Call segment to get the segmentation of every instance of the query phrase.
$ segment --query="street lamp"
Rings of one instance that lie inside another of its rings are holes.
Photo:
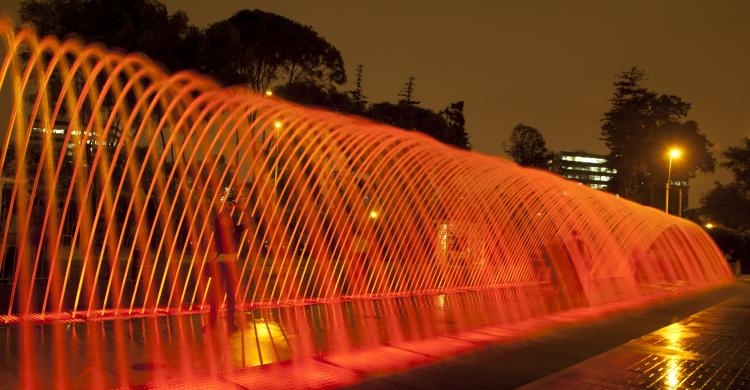
[[[669,192],[670,188],[671,176],[672,163],[674,159],[679,159],[682,155],[682,151],[677,148],[670,149],[668,154],[669,156],[668,175],[666,183],[665,213],[669,214]],[[681,209],[680,211],[680,217],[681,215]],[[680,191],[681,193],[681,188]]]

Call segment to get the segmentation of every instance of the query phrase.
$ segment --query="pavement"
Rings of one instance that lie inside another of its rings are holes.
[[[487,346],[480,350],[396,374],[372,377],[351,387],[361,389],[399,388],[404,389],[465,388],[584,389],[616,389],[627,388],[706,389],[711,388],[750,389],[750,282],[741,281],[732,286],[660,303],[647,308],[616,314],[594,321],[555,329],[533,338]]]
[[[196,314],[0,327],[0,388],[19,388],[32,384],[39,388],[110,388],[115,387],[162,388],[326,388],[348,386],[363,388],[528,388],[602,388],[692,386],[705,379],[721,388],[733,385],[747,388],[748,335],[742,332],[750,314],[750,283],[742,282],[725,287],[679,297],[665,296],[659,300],[631,301],[537,317],[530,301],[516,291],[450,294],[244,311],[239,317],[240,330],[232,332],[221,326],[214,331],[204,331],[204,315]]]
[[[557,373],[524,386],[523,389],[543,389],[550,388],[563,389],[641,388],[656,389],[750,389],[750,293],[745,292],[688,317]]]

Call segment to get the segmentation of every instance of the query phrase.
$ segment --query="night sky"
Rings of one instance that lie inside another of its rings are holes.
[[[750,1],[528,1],[506,2],[472,1],[314,1],[166,0],[170,11],[185,10],[193,23],[201,27],[229,16],[241,8],[256,8],[277,13],[311,26],[341,51],[351,80],[357,63],[365,66],[364,90],[370,101],[394,100],[409,75],[416,76],[416,97],[424,106],[438,110],[457,99],[466,101],[467,126],[475,151],[502,156],[501,144],[518,121],[539,128],[554,151],[583,149],[594,153],[606,153],[606,146],[599,140],[600,120],[612,95],[614,75],[636,65],[648,74],[647,86],[659,92],[678,95],[694,105],[690,115],[715,144],[715,154],[750,134]],[[714,180],[728,181],[731,175],[720,169],[715,175],[700,175],[691,182],[690,207],[696,207],[701,194],[711,188]],[[14,16],[18,3],[3,0],[2,8]]]

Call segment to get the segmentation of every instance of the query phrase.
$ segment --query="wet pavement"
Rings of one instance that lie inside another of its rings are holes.
[[[29,385],[41,388],[104,388],[161,385],[168,388],[196,388],[253,387],[300,388],[341,386],[357,382],[373,373],[392,372],[475,349],[478,345],[524,336],[527,331],[544,326],[555,326],[557,322],[536,320],[546,309],[538,291],[525,289],[496,290],[340,302],[241,311],[238,320],[239,330],[228,330],[222,319],[216,329],[206,329],[206,314],[153,315],[136,318],[126,316],[113,319],[63,322],[0,325],[0,388],[18,388]],[[471,330],[485,328],[486,333],[476,333]],[[616,303],[610,310],[623,310]],[[602,308],[588,314],[600,315]]]
[[[243,311],[239,319],[240,330],[230,332],[223,325],[214,330],[204,330],[205,315],[195,314],[62,323],[0,326],[0,388],[18,388],[30,383],[42,389],[63,385],[67,388],[155,387],[174,388],[324,388],[352,385],[368,388],[509,388],[524,385],[557,388],[637,387],[667,383],[683,384],[716,365],[719,374],[712,376],[743,385],[741,358],[748,359],[748,340],[740,331],[746,325],[750,304],[750,284],[740,284],[658,301],[628,302],[540,315],[545,308],[534,303],[535,294],[513,290],[437,295]],[[587,367],[578,373],[576,364],[614,348],[611,354],[626,348],[622,354]],[[646,333],[648,338],[641,351],[625,343]],[[604,382],[619,368],[639,374],[631,377],[623,374],[611,383]],[[710,343],[701,337],[702,325],[716,333]],[[714,353],[713,366],[704,365],[698,356]],[[648,334],[670,324],[665,334]],[[711,322],[728,322],[719,328]]]
[[[656,389],[750,389],[750,289],[745,285],[745,292],[695,314],[551,376],[525,386],[524,389],[556,388],[561,389],[641,388]]]
[[[440,388],[463,388],[598,389],[644,388],[669,389],[729,388],[750,389],[750,284],[744,281],[729,287],[659,303],[647,308],[612,315],[606,318],[550,330],[531,338],[486,347],[481,350],[396,374],[373,377],[353,387],[369,389],[390,388],[425,389]]]

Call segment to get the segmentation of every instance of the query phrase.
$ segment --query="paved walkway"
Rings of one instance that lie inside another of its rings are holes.
[[[543,388],[568,389],[635,388],[750,388],[750,284],[745,281],[730,287],[658,304],[649,308],[611,316],[606,319],[551,331],[539,337],[506,344],[489,346],[479,351],[398,374],[376,377],[354,386],[358,388],[496,388],[514,388],[522,386],[532,389]]]
[[[168,388],[327,388],[345,386],[366,380],[356,386],[367,388],[511,388],[524,385],[557,388],[584,387],[617,387],[691,383],[695,380],[723,378],[721,384],[734,383],[741,387],[749,342],[738,334],[746,324],[750,297],[750,284],[742,283],[720,289],[650,304],[644,309],[634,309],[649,302],[628,302],[523,319],[522,313],[530,314],[528,301],[509,291],[478,292],[276,308],[242,312],[237,332],[221,326],[214,331],[202,331],[202,315],[161,316],[100,321],[0,326],[0,388],[18,388],[30,383],[42,388],[53,388],[63,382],[70,388],[157,386]],[[628,342],[676,322],[704,314],[694,314],[721,302],[717,313],[706,317],[717,323],[713,342],[705,341],[691,322],[648,340],[640,347],[627,349]],[[415,367],[419,368],[388,376]]]
[[[668,389],[750,389],[750,291],[729,299],[698,313],[558,373],[525,386],[524,389],[554,388],[563,389],[641,388]]]

